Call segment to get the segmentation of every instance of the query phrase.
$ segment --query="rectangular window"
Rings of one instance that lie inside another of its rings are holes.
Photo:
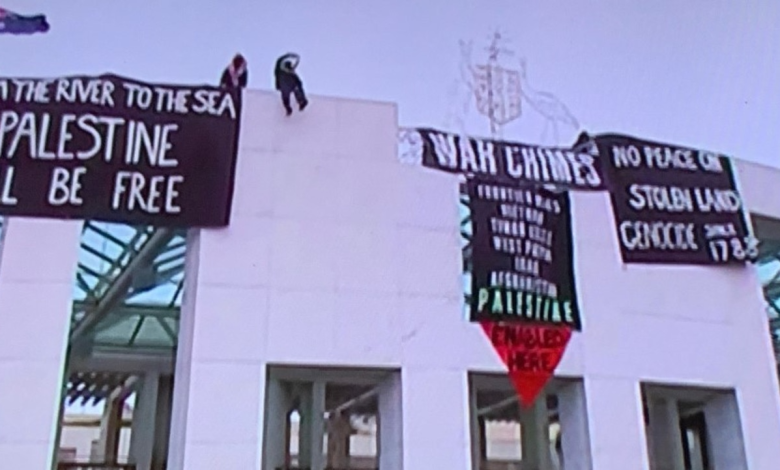
[[[576,450],[587,444],[587,429],[576,424],[586,423],[582,416],[574,416],[585,413],[584,391],[581,380],[553,379],[536,401],[532,407],[524,408],[520,406],[515,392],[506,376],[495,374],[481,374],[473,373],[469,376],[471,401],[472,455],[473,467],[482,470],[510,470],[518,468],[547,468],[562,470],[566,461],[572,462],[569,467],[579,468],[589,464],[583,461],[589,457]]]
[[[747,469],[739,412],[734,391],[692,387],[668,386],[656,384],[643,384],[642,390],[646,416],[646,434],[651,470],[682,467],[688,470],[712,470],[722,468]]]
[[[269,366],[265,402],[265,420],[263,470],[300,469],[322,470],[379,469],[382,441],[390,442],[396,433],[389,427],[400,415],[400,372],[377,369],[338,369],[334,368]],[[381,419],[382,409],[398,415]]]

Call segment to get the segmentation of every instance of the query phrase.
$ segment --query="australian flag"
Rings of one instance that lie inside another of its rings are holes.
[[[50,27],[44,15],[23,16],[2,8],[0,8],[0,34],[24,34],[43,33],[48,31]]]

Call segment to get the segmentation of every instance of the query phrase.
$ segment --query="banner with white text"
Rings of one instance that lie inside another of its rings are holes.
[[[612,188],[611,199],[622,257],[625,263],[695,264],[702,265],[741,264],[754,259],[758,255],[757,242],[750,234],[741,197],[737,189],[730,159],[712,152],[653,142],[620,135],[600,135],[593,138],[603,156]]]
[[[472,274],[470,320],[474,322],[522,322],[567,327],[580,331],[581,326],[574,275],[572,233],[569,194],[533,187],[520,188],[494,183],[488,179],[472,177],[467,182],[472,225]]]
[[[594,191],[603,191],[607,189],[598,152],[594,145],[590,142],[570,148],[547,147],[487,139],[468,137],[426,128],[413,129],[419,136],[422,165],[429,168],[452,173],[488,177],[494,182],[512,185],[531,185],[538,186],[551,185],[563,189]]]
[[[114,75],[65,77],[50,79],[0,78],[0,215],[85,219],[160,226],[201,227],[227,226],[230,218],[241,109],[240,92],[204,86],[150,84]]]

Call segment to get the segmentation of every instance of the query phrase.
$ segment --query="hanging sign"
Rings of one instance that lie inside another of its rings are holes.
[[[595,191],[602,191],[606,189],[598,153],[594,146],[589,143],[572,149],[552,147],[545,147],[487,139],[472,138],[425,128],[413,129],[419,135],[422,166],[451,173],[488,177],[493,181],[511,185],[554,185],[559,188]]]
[[[605,163],[612,188],[611,199],[622,258],[625,263],[696,264],[700,265],[741,264],[754,259],[758,253],[756,240],[750,236],[741,196],[737,191],[730,158],[710,152],[616,135],[601,135],[594,138]]]
[[[514,387],[523,406],[530,407],[552,376],[564,353],[572,334],[571,329],[565,326],[530,325],[518,323],[481,322],[481,326],[497,353],[508,369],[508,375]]]
[[[0,78],[0,215],[89,219],[161,226],[202,227],[228,225],[231,208],[241,105],[240,92],[212,87],[150,84],[112,75],[42,79]]]
[[[543,188],[521,188],[498,184],[474,177],[466,181],[472,222],[472,282],[470,320],[475,322],[492,321],[535,323],[565,325],[579,331],[581,326],[574,279],[569,194],[565,192],[552,192]]]

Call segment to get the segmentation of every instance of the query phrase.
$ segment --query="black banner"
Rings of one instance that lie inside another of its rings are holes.
[[[712,152],[647,141],[619,135],[603,135],[593,137],[604,159],[612,189],[611,198],[623,262],[630,263],[695,264],[702,265],[744,263],[757,257],[757,241],[750,237],[741,198],[737,190],[730,159]]]
[[[439,131],[432,129],[419,128],[414,130],[420,135],[422,142],[422,164],[426,167],[451,173],[491,177],[493,181],[510,185],[555,185],[556,187],[581,190],[602,191],[606,189],[597,150],[590,142],[572,149],[565,148],[545,147],[486,139],[477,139]]]
[[[241,110],[241,93],[211,87],[149,84],[113,75],[78,76],[47,79],[0,78],[0,215],[89,219],[161,226],[224,226],[229,224]]]
[[[470,321],[518,321],[568,326],[579,331],[581,327],[574,280],[570,205],[568,192],[555,193],[540,187],[520,188],[494,183],[484,178],[470,178],[467,183],[473,231],[472,240],[473,259]]]

